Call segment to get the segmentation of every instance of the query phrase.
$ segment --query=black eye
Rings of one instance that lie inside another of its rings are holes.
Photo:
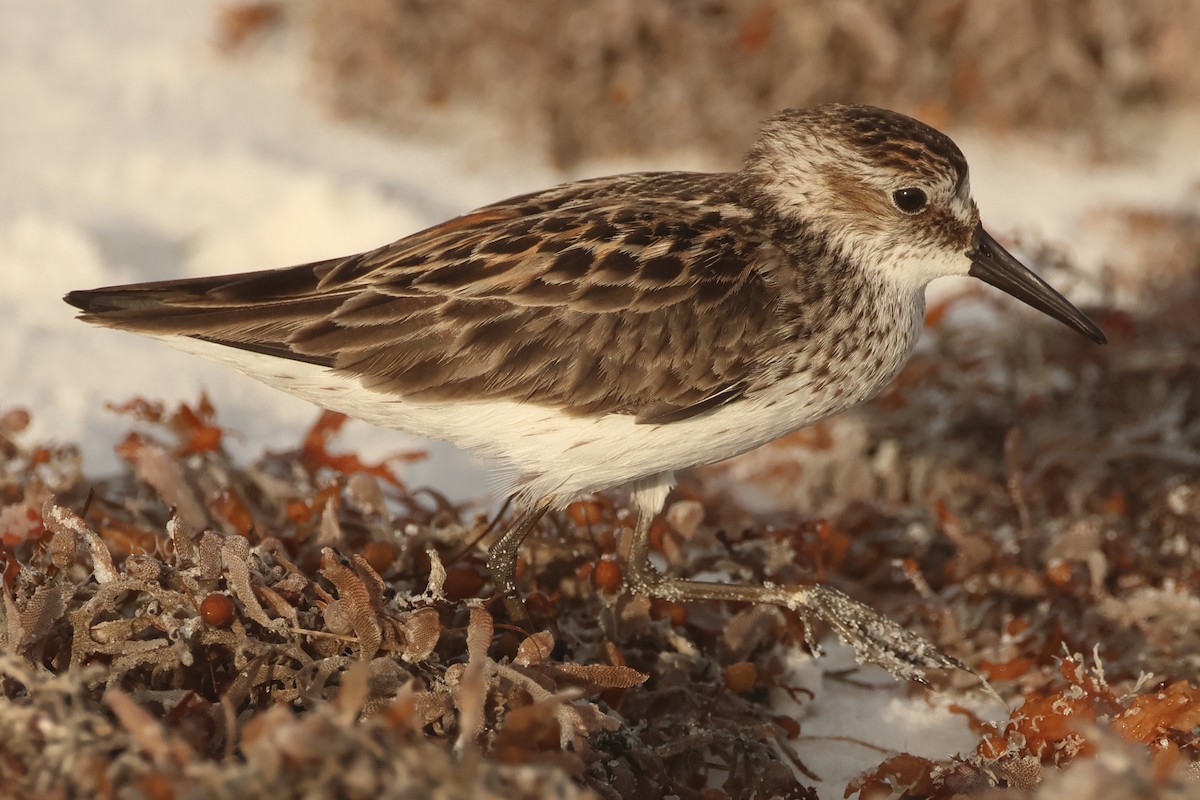
[[[897,190],[892,195],[893,201],[898,209],[907,214],[913,214],[923,209],[927,202],[927,197],[924,191],[918,188],[906,188]]]

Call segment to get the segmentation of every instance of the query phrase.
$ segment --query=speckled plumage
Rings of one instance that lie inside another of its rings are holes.
[[[840,323],[836,303],[848,287],[862,293],[870,287],[858,271],[806,274],[796,269],[798,259],[814,257],[811,243],[797,255],[775,243],[775,230],[763,227],[730,175],[649,173],[577,183],[495,204],[382,248],[353,257],[277,271],[121,288],[122,298],[136,294],[156,304],[101,312],[94,321],[151,334],[179,334],[358,375],[365,388],[419,402],[510,400],[558,408],[569,415],[627,414],[646,424],[685,419],[769,386],[784,372],[815,362],[845,363],[851,349],[845,336],[866,341],[873,331]],[[841,350],[826,348],[825,333],[841,326]]]
[[[868,107],[835,105],[782,112],[768,120],[738,173],[641,173],[586,180],[498,202],[364,254],[272,271],[126,286],[69,294],[87,321],[157,336],[335,410],[479,450],[512,466],[512,484],[537,514],[583,493],[625,484],[633,488],[642,515],[639,536],[681,468],[727,458],[867,399],[883,388],[905,364],[920,331],[926,283],[939,276],[975,274],[1100,341],[1103,335],[1072,306],[1008,255],[981,229],[961,152],[945,135],[898,113]],[[501,572],[524,533],[519,530],[492,552]],[[639,567],[637,585],[649,591],[662,584]],[[511,576],[498,575],[498,585],[511,591]]]

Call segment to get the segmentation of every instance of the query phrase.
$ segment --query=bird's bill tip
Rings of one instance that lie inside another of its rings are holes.
[[[977,227],[967,254],[972,263],[968,274],[998,288],[1030,306],[1067,325],[1092,341],[1101,344],[1107,343],[1107,339],[1100,327],[1058,292],[1008,252],[981,225]]]

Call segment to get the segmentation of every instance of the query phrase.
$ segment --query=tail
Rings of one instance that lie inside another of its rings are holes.
[[[154,336],[184,336],[238,348],[313,363],[325,363],[328,359],[296,352],[289,342],[305,323],[330,315],[346,297],[338,291],[321,290],[321,279],[346,259],[337,259],[281,269],[211,277],[142,283],[68,292],[63,300],[80,310],[79,319],[93,324]]]

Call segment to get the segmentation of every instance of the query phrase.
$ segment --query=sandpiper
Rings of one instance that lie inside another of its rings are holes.
[[[925,285],[937,277],[971,274],[1103,344],[1106,337],[1092,321],[1000,246],[981,226],[963,155],[949,137],[905,115],[869,106],[826,105],[778,113],[765,122],[740,171],[729,173],[647,172],[579,181],[495,203],[369,252],[277,270],[74,291],[65,296],[87,322],[142,333],[235,368],[274,387],[368,422],[446,440],[500,461],[523,512],[490,548],[488,565],[514,616],[521,613],[513,577],[518,547],[544,513],[589,493],[620,486],[629,489],[639,516],[624,571],[630,591],[677,600],[710,599],[773,603],[826,619],[864,658],[916,678],[922,667],[955,664],[923,641],[827,586],[741,586],[664,577],[649,559],[649,528],[681,469],[729,458],[869,399],[885,387],[908,360],[923,324]]]

